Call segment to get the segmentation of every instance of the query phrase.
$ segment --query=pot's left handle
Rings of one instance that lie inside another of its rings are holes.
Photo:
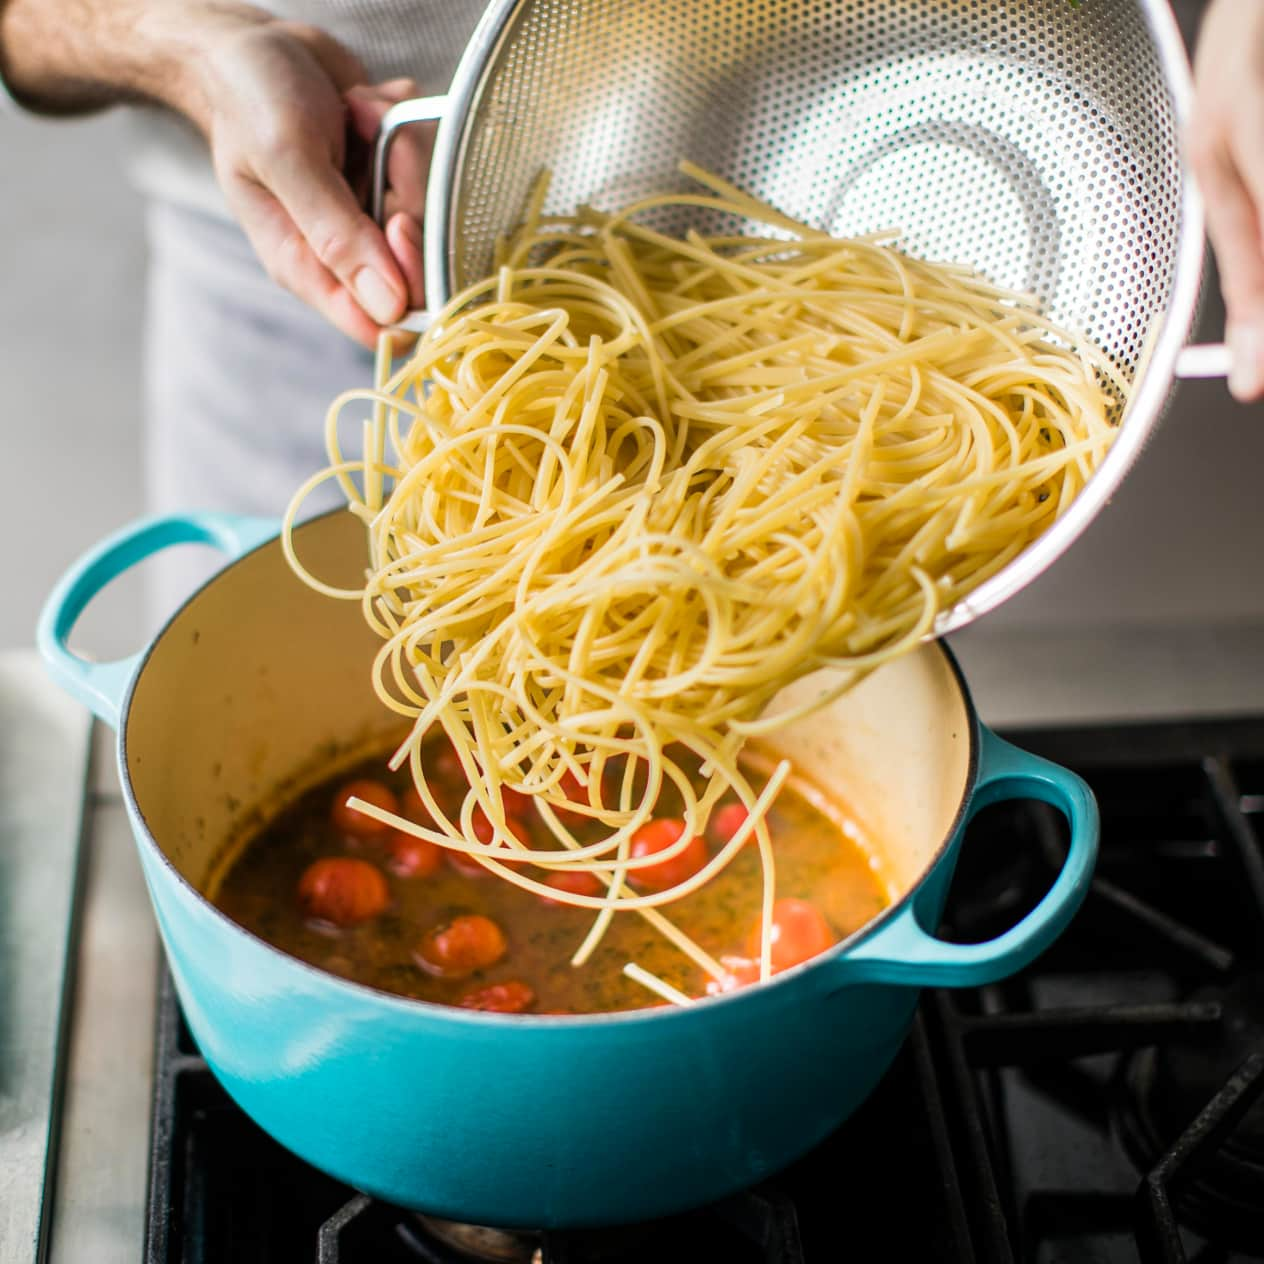
[[[992,940],[967,945],[941,940],[922,926],[926,915],[915,897],[893,918],[835,962],[842,982],[881,982],[923,986],[979,986],[1010,975],[1029,964],[1055,940],[1077,911],[1088,889],[1098,849],[1099,813],[1090,787],[1072,771],[1012,746],[981,726],[980,770],[970,808],[970,817],[989,804],[1015,799],[1038,799],[1062,811],[1070,826],[1070,840],[1064,864],[1041,901],[1010,929]]]
[[[91,662],[73,653],[66,644],[76,622],[92,598],[123,572],[159,551],[178,544],[201,543],[218,547],[232,561],[277,535],[278,523],[274,520],[207,511],[146,518],[122,528],[77,559],[64,574],[44,604],[37,626],[37,644],[50,674],[57,683],[112,727],[118,727],[121,704],[142,652],[111,662]]]

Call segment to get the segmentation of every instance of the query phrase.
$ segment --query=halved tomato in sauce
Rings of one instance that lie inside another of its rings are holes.
[[[718,960],[725,973],[719,978],[708,978],[705,988],[706,995],[720,995],[757,982],[760,978],[760,965],[758,960],[739,956],[725,955]]]
[[[598,896],[607,888],[593,872],[575,870],[555,873],[546,879],[546,885],[557,891],[586,896]],[[562,905],[564,901],[551,899],[545,896],[539,896],[542,903],[553,906]]]
[[[388,844],[389,853],[388,866],[398,876],[409,878],[428,877],[437,871],[442,863],[444,849],[435,843],[400,831],[392,831]]]
[[[713,814],[708,823],[708,833],[715,844],[721,847],[728,843],[749,818],[749,813],[745,806],[739,803],[730,803],[721,806]],[[756,842],[753,830],[747,843]]]
[[[477,877],[490,876],[491,871],[476,857],[455,849],[447,849],[447,859],[452,868],[466,877]],[[496,840],[492,823],[481,807],[475,807],[472,816],[473,833],[478,842],[484,845],[490,845]],[[510,833],[524,846],[530,847],[531,839],[527,826],[522,820],[506,814],[505,823]],[[506,857],[496,857],[502,863],[517,867],[524,865],[529,862],[516,860]]]
[[[483,1011],[507,1013],[521,1013],[530,1008],[535,1002],[535,992],[526,984],[519,981],[507,981],[472,990],[461,997],[458,1002],[461,1007]]]
[[[683,850],[657,864],[629,870],[628,880],[635,888],[652,892],[663,891],[678,885],[699,871],[708,859],[705,843],[699,836],[689,838]],[[639,828],[632,836],[629,856],[640,859],[664,851],[676,844],[685,832],[685,822],[678,818],[656,818]]]
[[[499,926],[488,917],[478,914],[460,915],[426,933],[416,951],[417,962],[428,972],[446,978],[460,978],[494,964],[502,958],[507,950],[507,942]]]
[[[791,968],[832,947],[838,940],[824,915],[816,905],[804,899],[785,897],[774,902],[771,929],[771,962],[774,973]],[[753,930],[747,946],[749,956],[758,959],[760,949],[758,924]]]
[[[588,789],[581,784],[577,776],[568,769],[562,775],[555,793],[559,793],[569,802],[578,804],[589,805]],[[573,827],[584,824],[591,819],[586,814],[573,811],[563,806],[549,804],[552,810],[559,820]]]
[[[391,826],[349,806],[348,799],[357,798],[383,810],[395,814],[399,814],[399,802],[394,792],[385,783],[365,778],[344,782],[336,792],[330,810],[331,821],[340,832],[351,837],[364,839],[379,838],[389,830]]]
[[[297,891],[299,902],[308,916],[341,927],[346,927],[369,920],[383,911],[389,903],[389,889],[385,878],[374,865],[363,859],[342,856],[318,859],[305,870],[299,881]]]

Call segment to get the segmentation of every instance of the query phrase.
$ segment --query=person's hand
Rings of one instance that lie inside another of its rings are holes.
[[[262,8],[233,0],[0,0],[0,69],[17,99],[32,108],[58,114],[87,112],[122,101],[152,101],[184,113],[205,134],[225,196],[270,275],[354,337],[371,346],[381,325],[397,320],[409,305],[421,303],[420,209],[397,206],[384,234],[363,211],[343,174],[348,128],[363,137],[392,103],[416,92],[407,79],[367,87],[365,70],[348,50],[318,28],[278,20]],[[429,144],[410,127],[392,151],[390,178],[401,188],[423,189]]]
[[[330,36],[314,27],[275,20],[264,18],[220,29],[192,71],[181,105],[208,138],[217,177],[229,203],[270,276],[326,316],[338,328],[370,347],[380,330],[422,300],[420,223],[417,208],[396,208],[384,234],[365,213],[343,174],[348,124],[367,140],[390,104],[418,93],[408,79],[365,87],[365,72],[355,57]],[[403,188],[408,178],[424,190],[424,162],[428,158],[401,142],[392,153],[392,174]]]
[[[1264,0],[1213,0],[1204,19],[1198,43],[1195,67],[1196,91],[1193,118],[1188,137],[1189,158],[1205,199],[1209,233],[1216,254],[1227,315],[1227,334],[1232,360],[1230,390],[1243,402],[1264,396]]]
[[[435,123],[408,124],[397,131],[387,163],[387,193],[385,205],[385,230],[387,241],[408,285],[410,302],[413,307],[423,307],[425,298],[422,265],[422,234],[427,179],[437,128]],[[392,105],[419,95],[417,85],[410,79],[397,79],[376,85],[352,87],[345,95],[350,125],[363,146],[366,160],[365,188],[356,192],[362,203],[367,196],[372,151],[382,119]]]

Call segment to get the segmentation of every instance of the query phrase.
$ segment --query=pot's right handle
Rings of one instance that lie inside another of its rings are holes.
[[[93,597],[131,567],[167,547],[188,543],[215,545],[233,561],[278,534],[278,521],[209,511],[140,519],[111,535],[76,560],[64,574],[44,604],[37,625],[37,644],[50,675],[65,691],[90,708],[100,719],[117,729],[122,701],[144,651],[110,662],[90,662],[71,651],[67,641],[79,617]]]
[[[1176,377],[1183,380],[1213,378],[1227,378],[1231,370],[1232,360],[1228,344],[1186,345],[1178,355],[1175,370]]]
[[[412,123],[442,120],[448,109],[448,98],[443,96],[406,99],[392,106],[383,116],[374,146],[370,187],[370,214],[379,227],[384,227],[388,163],[391,148],[400,129]],[[396,323],[397,327],[419,333],[424,332],[428,324],[428,313],[423,310],[412,310]]]
[[[1007,976],[1026,966],[1050,945],[1072,919],[1087,891],[1098,849],[1099,817],[1096,802],[1087,783],[1069,770],[1017,748],[980,726],[980,770],[969,812],[971,817],[986,805],[1012,799],[1038,799],[1055,806],[1069,819],[1070,841],[1064,865],[1042,900],[1014,926],[993,940],[968,945],[943,941],[923,928],[916,898],[907,902],[900,912],[851,950],[840,955],[833,964],[840,983],[877,982],[922,986],[979,986]]]

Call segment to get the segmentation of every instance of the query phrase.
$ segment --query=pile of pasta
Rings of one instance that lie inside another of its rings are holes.
[[[395,826],[477,857],[504,881],[594,910],[594,927],[574,957],[585,961],[614,913],[637,912],[674,934],[659,908],[703,885],[754,836],[762,858],[765,891],[762,972],[767,977],[775,863],[764,814],[789,770],[781,763],[757,792],[738,759],[744,743],[795,715],[764,716],[769,701],[792,680],[826,667],[840,672],[833,695],[932,634],[937,616],[1011,561],[1069,506],[1107,452],[1126,387],[1105,360],[1044,320],[1031,300],[996,289],[967,268],[917,261],[877,235],[842,241],[792,221],[697,168],[685,168],[707,191],[645,199],[615,214],[541,215],[541,190],[521,228],[501,246],[495,273],[452,299],[398,366],[384,339],[376,387],[341,395],[326,422],[330,465],[297,493],[283,532],[292,566],[317,589],[360,602],[382,642],[373,682],[384,703],[412,722],[394,765],[410,764],[434,828],[389,818]],[[304,497],[323,479],[336,478],[367,528],[368,560],[363,589],[333,589],[305,570],[289,537]],[[684,884],[641,894],[627,880],[682,850],[726,794],[749,808],[747,824]],[[456,750],[472,787],[460,812],[449,819],[422,776],[421,745],[440,728]],[[686,832],[671,849],[635,859],[628,845],[669,782],[683,796]],[[500,803],[502,785],[534,796],[555,845],[533,848],[517,838]],[[603,895],[562,894],[533,875],[585,869],[602,879]],[[683,210],[739,231],[670,237],[653,226]],[[680,763],[684,751],[701,760],[706,784],[697,792]],[[492,821],[494,838],[481,842],[473,829],[476,806]],[[343,421],[355,413],[359,451],[343,450]],[[713,975],[720,967],[687,939],[680,946]]]

